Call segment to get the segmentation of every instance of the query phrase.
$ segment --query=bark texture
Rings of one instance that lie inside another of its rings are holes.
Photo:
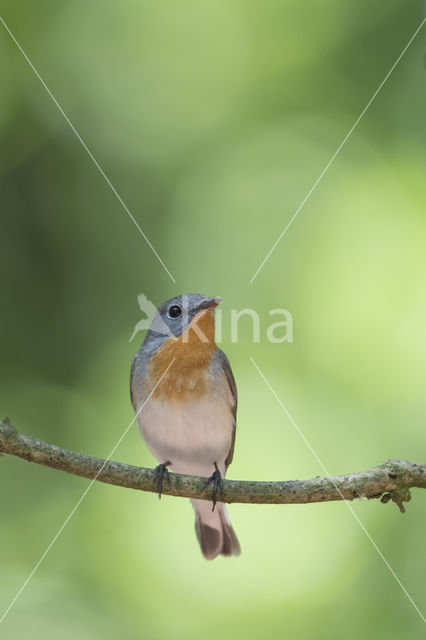
[[[335,477],[317,477],[306,480],[276,481],[266,482],[224,480],[224,503],[277,504],[301,504],[343,500],[352,500],[358,498],[379,499],[384,503],[391,501],[395,502],[402,512],[406,512],[403,503],[411,499],[410,489],[414,487],[426,488],[426,464],[417,463],[398,459],[392,459],[368,470]],[[20,435],[7,418],[0,422],[0,452],[75,475],[113,485],[156,493],[157,487],[154,470],[101,459],[70,451],[57,446],[29,436]],[[211,488],[205,488],[205,478],[169,473],[169,480],[163,483],[163,494],[188,498],[211,499]]]

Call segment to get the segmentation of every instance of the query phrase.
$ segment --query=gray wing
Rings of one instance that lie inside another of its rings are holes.
[[[130,372],[130,395],[132,404],[135,411],[136,412],[137,411],[136,404],[136,400],[134,394],[134,379],[136,364],[137,364],[138,354],[136,354],[133,359]]]
[[[231,463],[233,458],[236,434],[236,421],[237,403],[238,401],[236,384],[229,361],[225,353],[219,349],[218,349],[215,355],[218,359],[227,379],[232,396],[234,400],[234,404],[232,408],[233,420],[233,426],[231,446],[225,461],[226,470]]]

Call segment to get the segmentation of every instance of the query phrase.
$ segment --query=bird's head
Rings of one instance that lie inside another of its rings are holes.
[[[170,299],[161,305],[155,314],[146,337],[145,341],[156,342],[157,346],[169,338],[181,338],[183,342],[189,342],[194,339],[206,342],[214,340],[214,325],[213,312],[223,299],[219,297],[212,298],[201,294],[183,294]]]

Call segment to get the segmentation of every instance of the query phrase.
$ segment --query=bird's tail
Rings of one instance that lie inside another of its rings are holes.
[[[222,503],[217,503],[213,512],[211,502],[203,500],[191,500],[196,513],[195,526],[196,534],[204,557],[208,559],[214,559],[217,555],[221,554],[225,556],[238,556],[242,552],[237,538],[230,521],[225,505]]]

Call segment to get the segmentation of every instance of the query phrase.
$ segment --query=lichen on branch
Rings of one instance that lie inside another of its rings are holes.
[[[411,499],[410,488],[426,488],[426,464],[417,463],[398,459],[392,459],[368,470],[335,477],[317,477],[307,480],[274,481],[268,482],[224,480],[224,502],[229,503],[272,504],[302,504],[344,500],[353,500],[357,498],[380,499],[382,503],[395,502],[402,512],[406,512],[403,503]],[[154,470],[97,458],[70,451],[30,436],[20,435],[7,418],[0,422],[0,453],[12,455],[34,463],[46,466],[78,476],[118,486],[157,493],[157,486]],[[205,488],[205,478],[171,473],[168,481],[163,486],[163,494],[174,496],[211,500],[210,491]]]

